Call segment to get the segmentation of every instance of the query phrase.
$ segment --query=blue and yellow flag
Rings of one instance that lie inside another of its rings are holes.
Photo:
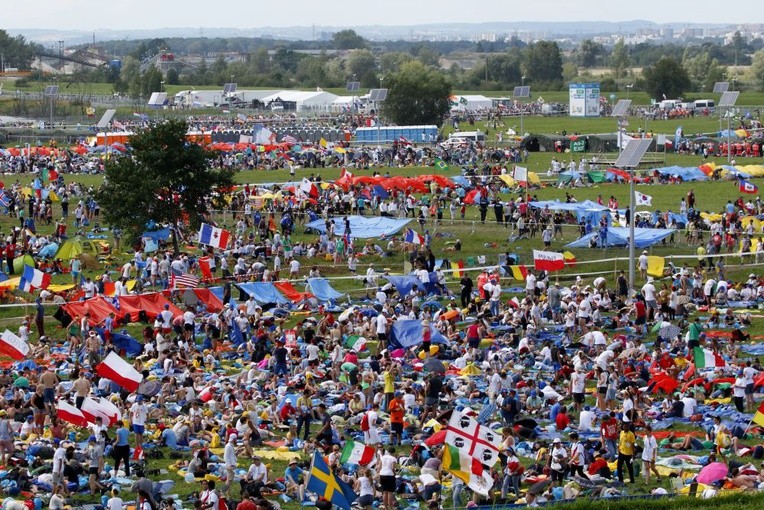
[[[357,497],[350,486],[333,474],[321,455],[314,451],[313,458],[306,487],[310,491],[321,497],[329,501],[333,504],[345,510],[350,510],[353,502]]]

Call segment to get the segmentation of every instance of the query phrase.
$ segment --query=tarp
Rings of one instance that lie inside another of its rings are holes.
[[[160,293],[145,294],[124,296],[120,296],[119,301],[120,311],[124,314],[129,314],[131,322],[138,322],[140,311],[145,311],[147,316],[148,320],[153,321],[164,309],[164,305],[169,303],[169,308],[175,318],[183,313],[181,310],[169,301]]]
[[[73,319],[83,317],[86,313],[90,313],[90,318],[89,323],[94,326],[102,322],[110,313],[114,313],[116,318],[120,320],[124,317],[125,312],[121,310],[117,310],[107,299],[101,296],[98,296],[84,301],[72,302],[62,305],[54,316],[66,326]],[[65,312],[65,315],[60,312]]]
[[[406,275],[402,276],[385,276],[384,278],[388,280],[396,289],[400,296],[405,297],[411,292],[412,288],[416,287],[423,291],[427,291],[426,286],[415,276]]]
[[[39,250],[38,255],[41,258],[51,258],[57,253],[59,246],[57,243],[52,242],[47,244],[41,249]]]
[[[340,299],[346,295],[335,290],[325,278],[309,278],[307,281],[311,292],[312,292],[319,301],[323,302]]]
[[[408,348],[422,343],[422,321],[414,319],[405,319],[394,322],[391,329],[391,341],[393,345],[402,348]],[[444,344],[448,345],[448,341],[431,323],[429,326],[431,334],[431,343]]]
[[[128,357],[134,357],[139,355],[143,352],[144,346],[134,338],[125,332],[112,332],[111,336],[113,345],[115,346],[118,354],[123,350]],[[97,331],[103,338],[104,330],[99,328]]]
[[[350,237],[362,239],[374,238],[393,235],[398,232],[410,222],[413,218],[402,218],[400,219],[381,217],[348,216],[351,232]],[[326,233],[326,222],[323,218],[307,223],[307,228]],[[343,217],[334,217],[335,229],[334,228],[335,235],[343,236],[345,232],[345,223]]]
[[[316,297],[309,292],[300,292],[295,289],[291,282],[287,281],[278,281],[273,284],[286,298],[294,303],[298,303],[302,301],[308,299]]]
[[[670,236],[675,230],[669,229],[635,228],[635,246],[638,248],[643,248],[651,246]],[[627,246],[627,242],[629,237],[629,228],[621,227],[609,227],[607,231],[606,243],[605,247],[612,247]],[[599,238],[599,230],[590,234],[584,236],[573,242],[566,245],[566,248],[586,248],[590,247],[591,238]],[[601,247],[598,240],[598,247]]]
[[[671,166],[669,167],[657,168],[653,170],[662,175],[677,175],[684,181],[704,181],[708,180],[708,176],[698,167],[689,167]]]
[[[594,225],[598,224],[603,215],[609,215],[609,209],[605,206],[597,203],[590,200],[586,200],[582,202],[561,202],[558,200],[551,200],[549,201],[537,201],[529,202],[529,206],[534,208],[543,209],[548,207],[550,211],[569,211],[575,213],[578,221],[591,221]]]
[[[272,282],[248,282],[244,283],[237,283],[236,286],[242,293],[241,300],[244,301],[251,295],[257,303],[264,304],[277,304],[275,305],[286,304],[289,302],[278,290]]]
[[[215,313],[222,311],[224,307],[221,299],[219,298],[207,288],[196,288],[194,289],[186,289],[183,293],[183,301],[186,305],[195,306],[200,301],[204,303],[208,312]]]
[[[153,231],[147,231],[142,233],[142,237],[152,238],[151,239],[157,242],[166,240],[170,237],[171,233],[170,228],[164,228],[159,230]]]

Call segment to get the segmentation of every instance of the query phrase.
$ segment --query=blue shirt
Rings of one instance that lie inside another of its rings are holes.
[[[116,430],[117,446],[125,446],[129,445],[129,432],[125,427],[121,427]]]
[[[173,449],[177,448],[177,436],[174,430],[170,428],[165,428],[162,432],[161,436],[163,440],[165,445]]]
[[[295,483],[299,483],[300,479],[303,474],[303,470],[298,467],[290,468],[292,467],[287,467],[285,471],[284,478],[287,480],[291,480],[295,482]]]

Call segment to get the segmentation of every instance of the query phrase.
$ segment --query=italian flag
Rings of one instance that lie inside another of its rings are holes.
[[[340,461],[344,463],[366,466],[371,464],[375,459],[375,449],[362,443],[351,440],[345,442]]]
[[[712,368],[725,366],[725,361],[720,355],[710,350],[704,349],[700,347],[695,347],[693,350],[693,357],[695,365],[698,369],[707,368]]]
[[[483,495],[487,495],[493,485],[493,480],[489,472],[478,459],[472,457],[458,448],[445,443],[442,461],[442,466],[453,475],[465,482],[473,491]]]

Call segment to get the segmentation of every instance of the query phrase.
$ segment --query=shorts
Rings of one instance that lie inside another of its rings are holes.
[[[747,384],[745,388],[745,395],[753,395],[754,391],[754,385],[752,382],[751,384]]]
[[[43,399],[44,403],[49,404],[47,403],[51,404],[55,403],[55,388],[45,388],[43,394]]]
[[[44,410],[35,410],[34,417],[34,424],[42,427],[44,425],[46,417]]]
[[[380,476],[380,485],[383,492],[395,492],[396,488],[396,477],[394,476],[384,475],[386,476]]]
[[[373,505],[374,501],[374,497],[370,494],[365,494],[367,495],[360,496],[357,500],[356,502],[362,507],[368,507]]]
[[[475,349],[479,348],[480,342],[480,338],[468,338],[468,346]]]
[[[403,429],[403,423],[399,422],[395,422],[390,424],[391,431],[400,435],[402,433]]]
[[[52,483],[53,488],[54,487],[58,485],[63,485],[64,477],[63,473],[62,472],[60,473],[54,473],[53,472],[51,481]]]
[[[438,405],[439,399],[436,397],[426,397],[425,400],[425,406],[428,407],[434,407]]]
[[[580,404],[584,402],[584,393],[573,393],[573,401],[576,403]]]
[[[134,433],[137,434],[144,434],[145,428],[145,426],[143,425],[133,424],[132,427]]]
[[[646,307],[649,308],[656,310],[658,309],[658,306],[656,301],[654,300],[646,300],[645,303]]]
[[[646,316],[640,316],[636,318],[635,323],[637,325],[644,325],[646,322]]]
[[[190,323],[184,323],[184,330],[187,331],[193,332],[195,328],[195,325]]]
[[[607,392],[607,387],[597,387],[597,393],[603,395],[605,395]]]
[[[99,469],[96,465],[96,467],[90,467],[88,471],[89,475],[98,475],[99,473]]]

